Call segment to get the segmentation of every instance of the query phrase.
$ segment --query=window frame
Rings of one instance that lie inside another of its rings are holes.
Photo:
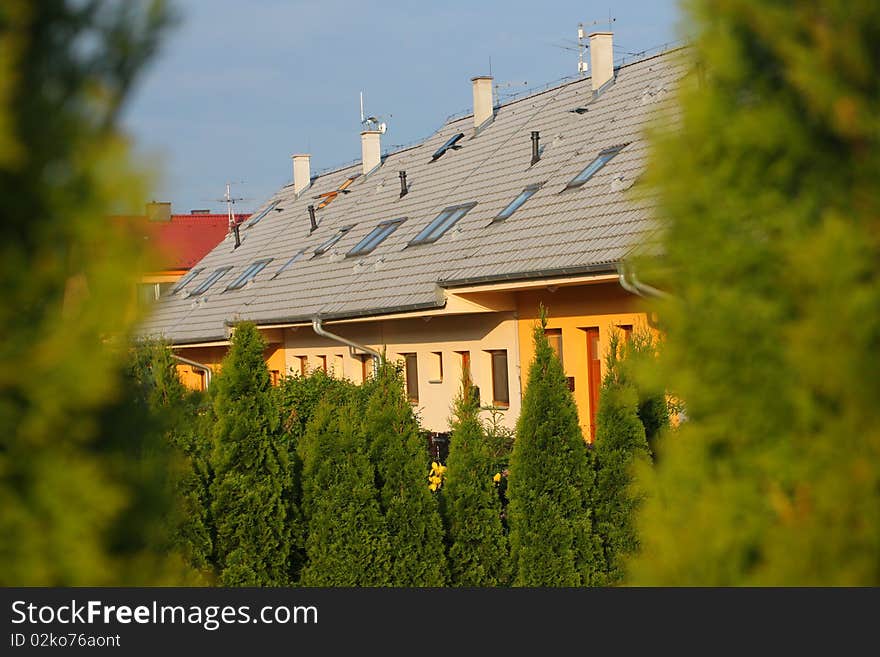
[[[489,350],[491,365],[492,393],[492,404],[494,408],[503,409],[508,409],[510,406],[510,390],[509,361],[508,350],[504,349],[498,349],[496,350]],[[496,357],[502,355],[504,357],[503,380],[504,378],[506,400],[500,398],[498,394],[500,390],[498,378],[496,374],[502,371],[496,364]]]
[[[273,258],[264,258],[253,262],[247,266],[243,272],[231,283],[225,289],[225,291],[242,289],[249,283],[273,261]]]
[[[280,201],[280,199],[276,199],[269,204],[266,208],[261,211],[255,216],[250,217],[246,223],[244,227],[248,229],[260,222],[264,218],[273,210],[276,208]]]
[[[174,286],[169,293],[169,296],[173,295],[181,291],[195,279],[199,274],[205,270],[205,267],[199,267],[191,270],[180,279]]]
[[[418,354],[413,352],[399,354],[404,357],[404,376],[405,390],[408,401],[412,404],[419,404],[419,386],[418,363]],[[415,394],[411,394],[414,388]],[[412,360],[413,366],[410,365]]]
[[[273,280],[279,276],[291,266],[304,256],[308,249],[303,248],[286,261],[272,276],[269,280]]]
[[[575,177],[570,180],[565,189],[569,189],[580,188],[588,182],[629,144],[623,144],[604,149],[595,156]]]
[[[446,207],[413,238],[409,242],[407,246],[415,246],[425,244],[431,244],[436,242],[446,234],[465,216],[477,205],[477,202],[470,202]],[[444,228],[436,236],[432,237],[440,228]]]
[[[356,226],[353,223],[352,225],[344,226],[338,229],[336,233],[327,239],[313,250],[313,257],[317,257],[325,254],[349,232]]]
[[[367,255],[371,253],[392,234],[393,234],[400,225],[406,221],[406,217],[387,220],[381,222],[376,226],[347,253],[345,257],[354,257]]]
[[[215,284],[224,277],[227,273],[234,268],[230,265],[226,265],[214,269],[208,277],[197,287],[188,293],[187,297],[200,296],[209,290]]]
[[[507,219],[523,206],[533,195],[542,188],[544,183],[538,183],[525,187],[502,211],[497,214],[491,223],[501,222]]]
[[[463,148],[457,144],[465,136],[463,132],[459,132],[451,137],[433,153],[431,161],[432,163],[438,160],[450,150],[457,150]]]

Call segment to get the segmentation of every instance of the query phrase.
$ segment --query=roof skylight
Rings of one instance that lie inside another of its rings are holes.
[[[270,280],[275,279],[292,265],[304,256],[306,249],[302,249],[294,255],[280,268],[273,275]]]
[[[174,294],[180,291],[194,279],[200,273],[205,269],[203,267],[199,267],[191,270],[179,280],[175,286],[171,290],[169,294],[173,295]]]
[[[457,133],[457,134],[449,138],[432,156],[431,162],[435,161],[444,155],[449,150],[457,150],[463,147],[457,145],[457,142],[464,137],[464,133]]]
[[[626,146],[626,144],[603,150],[592,162],[567,184],[566,188],[574,188],[579,187],[586,183],[592,177]]]
[[[505,220],[515,212],[533,195],[541,188],[541,184],[535,184],[527,187],[512,201],[497,215],[493,221],[493,223]]]
[[[240,276],[227,286],[226,290],[235,290],[243,288],[248,283],[255,278],[257,274],[265,268],[272,260],[272,258],[266,258],[255,262],[248,266]]]
[[[477,204],[473,202],[449,207],[445,209],[418,234],[414,239],[410,241],[409,245],[429,243],[435,242],[447,232],[471,209]]]
[[[314,255],[318,256],[323,254],[330,250],[345,234],[353,228],[353,225],[341,227],[338,232],[332,236],[314,250]]]
[[[279,201],[275,200],[258,214],[250,218],[244,227],[249,228],[255,225],[261,220],[278,205]]]
[[[189,292],[188,296],[197,296],[204,293],[229,271],[233,268],[230,266],[226,266],[215,269],[198,287]]]
[[[405,221],[405,217],[382,222],[377,226],[353,248],[347,253],[347,257],[365,255],[371,252],[383,241],[394,232],[399,225]]]

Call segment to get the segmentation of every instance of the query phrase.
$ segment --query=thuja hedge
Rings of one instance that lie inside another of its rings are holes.
[[[585,443],[562,366],[546,339],[543,321],[534,328],[535,351],[516,434],[502,429],[497,412],[481,407],[466,376],[452,408],[450,450],[447,464],[432,463],[414,409],[406,398],[400,365],[383,360],[372,378],[360,385],[319,372],[285,377],[273,388],[262,354],[266,345],[255,326],[245,323],[236,327],[230,351],[207,397],[186,392],[175,377],[169,349],[159,344],[139,356],[151,375],[140,377],[152,409],[166,418],[168,440],[183,456],[177,489],[179,512],[169,524],[174,541],[201,580],[228,586],[579,586],[616,584],[623,576],[623,559],[638,547],[631,517],[639,502],[629,497],[629,466],[636,452],[647,454],[646,429],[638,413],[642,398],[623,363],[616,341],[608,361],[594,451]]]

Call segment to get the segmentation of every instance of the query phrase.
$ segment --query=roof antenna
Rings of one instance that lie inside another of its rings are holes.
[[[228,230],[232,232],[236,224],[233,208],[233,204],[238,201],[247,200],[242,197],[231,197],[231,188],[232,182],[227,182],[226,185],[225,195],[223,199],[226,203],[227,207],[228,223]],[[240,183],[243,181],[238,181],[236,182]]]
[[[387,123],[380,120],[380,118],[376,116],[371,116],[365,117],[363,97],[363,90],[360,93],[360,112],[362,129],[365,131],[377,131],[381,134],[385,134],[387,127]]]

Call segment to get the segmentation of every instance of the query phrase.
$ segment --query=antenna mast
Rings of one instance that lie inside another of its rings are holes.
[[[231,182],[226,182],[226,189],[224,199],[227,205],[228,223],[229,232],[232,232],[235,225],[235,218],[233,208],[233,204],[237,201],[246,200],[243,198],[233,198],[231,195]]]
[[[585,34],[583,27],[583,23],[579,23],[577,36],[578,44],[578,72],[580,77],[583,77],[587,70],[587,65],[584,59],[584,53],[586,49],[586,45],[584,44]]]

